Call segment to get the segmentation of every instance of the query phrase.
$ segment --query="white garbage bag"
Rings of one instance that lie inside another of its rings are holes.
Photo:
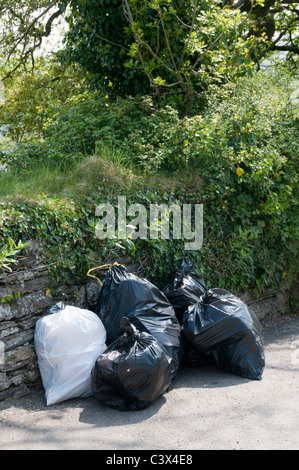
[[[106,330],[100,318],[93,312],[72,306],[64,306],[60,303],[56,307],[55,312],[45,316],[37,321],[35,329],[34,339],[39,368],[45,392],[47,405],[52,405],[76,397],[87,397],[92,395],[91,384],[91,371],[96,360],[106,350]]]

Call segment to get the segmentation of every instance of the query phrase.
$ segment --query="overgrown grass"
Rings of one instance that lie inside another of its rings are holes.
[[[137,189],[141,191],[151,188],[158,190],[165,188],[174,189],[184,180],[187,189],[191,190],[200,186],[201,180],[199,176],[190,174],[188,170],[182,171],[178,174],[157,173],[144,173],[125,155],[125,151],[113,146],[109,147],[100,142],[96,145],[95,152],[90,156],[84,158],[71,168],[61,165],[51,163],[47,160],[34,161],[27,166],[26,171],[19,171],[14,167],[9,171],[0,171],[0,200],[24,199],[33,200],[42,195],[50,197],[76,200],[81,203],[87,198],[100,192],[103,196],[112,191],[117,191],[135,194]]]
[[[46,195],[50,197],[64,198],[81,199],[93,191],[102,184],[111,185],[118,185],[122,189],[126,187],[127,181],[133,180],[135,177],[131,169],[130,164],[121,151],[101,145],[96,148],[94,155],[85,158],[76,165],[70,168],[44,160],[30,163],[25,171],[17,171],[16,167],[8,171],[4,170],[0,172],[0,198],[4,200],[8,198],[20,197],[33,199],[41,195]]]

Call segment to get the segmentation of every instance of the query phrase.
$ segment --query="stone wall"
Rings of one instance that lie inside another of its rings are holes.
[[[85,282],[77,285],[55,286],[55,297],[49,291],[50,281],[47,266],[38,263],[35,254],[35,246],[32,242],[26,255],[19,263],[11,274],[0,275],[0,401],[12,397],[16,398],[29,393],[33,387],[41,387],[41,381],[34,346],[34,332],[36,321],[50,310],[51,306],[64,299],[66,294],[70,304],[91,310],[95,307],[101,287],[98,281],[87,277]],[[286,295],[279,292],[265,295],[257,299],[251,293],[244,293],[241,297],[255,312],[260,320],[267,315],[279,311],[286,311],[288,299]],[[131,264],[129,259],[119,259],[118,262],[125,265],[130,272],[137,272],[137,266]]]
[[[85,282],[77,285],[55,286],[55,297],[49,291],[50,280],[47,267],[37,262],[34,243],[31,243],[30,249],[11,274],[0,274],[0,401],[10,397],[19,397],[29,393],[32,388],[42,386],[34,346],[34,331],[37,320],[42,316],[48,313],[49,309],[58,302],[66,299],[69,304],[92,310],[96,305],[101,286],[98,281],[87,277]],[[130,264],[129,260],[124,258],[116,261],[125,265],[130,272],[135,272],[137,266]]]

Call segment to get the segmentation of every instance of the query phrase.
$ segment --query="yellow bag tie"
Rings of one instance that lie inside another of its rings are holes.
[[[95,276],[91,275],[90,273],[95,270],[98,270],[107,268],[111,269],[110,268],[115,265],[119,266],[120,264],[116,262],[112,263],[114,264],[108,264],[93,268],[88,271],[87,276],[91,277],[98,280],[99,284],[100,282],[101,286],[103,286],[102,282]]]

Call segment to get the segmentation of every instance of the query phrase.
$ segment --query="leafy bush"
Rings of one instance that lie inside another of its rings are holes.
[[[149,98],[135,99],[112,99],[97,92],[87,92],[77,97],[67,101],[62,107],[58,107],[51,117],[45,122],[44,131],[44,137],[48,144],[57,147],[58,143],[61,151],[69,154],[81,152],[88,154],[94,152],[96,142],[100,142],[124,149],[127,153],[128,157],[138,155],[140,148],[149,147],[151,142],[153,146],[156,141],[160,142],[164,132],[178,119],[177,112],[169,108],[156,110]]]
[[[85,278],[88,267],[95,266],[95,259],[113,256],[126,251],[143,266],[145,275],[161,287],[174,268],[177,259],[187,254],[191,257],[209,286],[225,288],[237,292],[246,289],[275,289],[282,283],[293,281],[297,269],[298,211],[298,191],[297,158],[299,147],[298,110],[290,103],[288,90],[283,78],[260,72],[250,80],[245,80],[236,86],[223,88],[220,93],[210,98],[210,105],[204,114],[181,118],[172,107],[156,109],[148,98],[111,100],[96,93],[85,94],[56,109],[45,129],[43,149],[39,154],[59,162],[62,157],[74,158],[85,150],[97,154],[90,159],[84,159],[72,173],[77,180],[66,199],[36,198],[35,202],[2,203],[2,237],[25,240],[31,237],[42,240],[53,278],[62,282]],[[94,214],[96,204],[107,202],[117,205],[117,195],[127,195],[127,204],[142,203],[148,208],[150,203],[202,203],[204,208],[204,245],[198,252],[184,252],[184,240],[138,240],[134,242],[116,245],[117,241],[100,241],[95,238],[94,229],[97,221]],[[130,170],[132,161],[138,166]]]
[[[33,135],[40,136],[42,131],[44,121],[47,117],[49,108],[61,105],[69,96],[73,96],[84,88],[83,76],[79,66],[74,67],[63,65],[58,61],[55,55],[47,56],[40,56],[36,57],[34,70],[29,71],[25,70],[12,78],[5,81],[5,99],[0,104],[0,122],[8,127],[6,131],[8,136],[18,142]]]
[[[12,270],[11,265],[13,264],[17,264],[18,262],[17,257],[20,253],[28,244],[29,243],[23,243],[20,241],[16,245],[15,241],[10,238],[7,239],[7,244],[3,246],[2,246],[0,254],[0,268],[3,272],[7,271],[11,272]]]

